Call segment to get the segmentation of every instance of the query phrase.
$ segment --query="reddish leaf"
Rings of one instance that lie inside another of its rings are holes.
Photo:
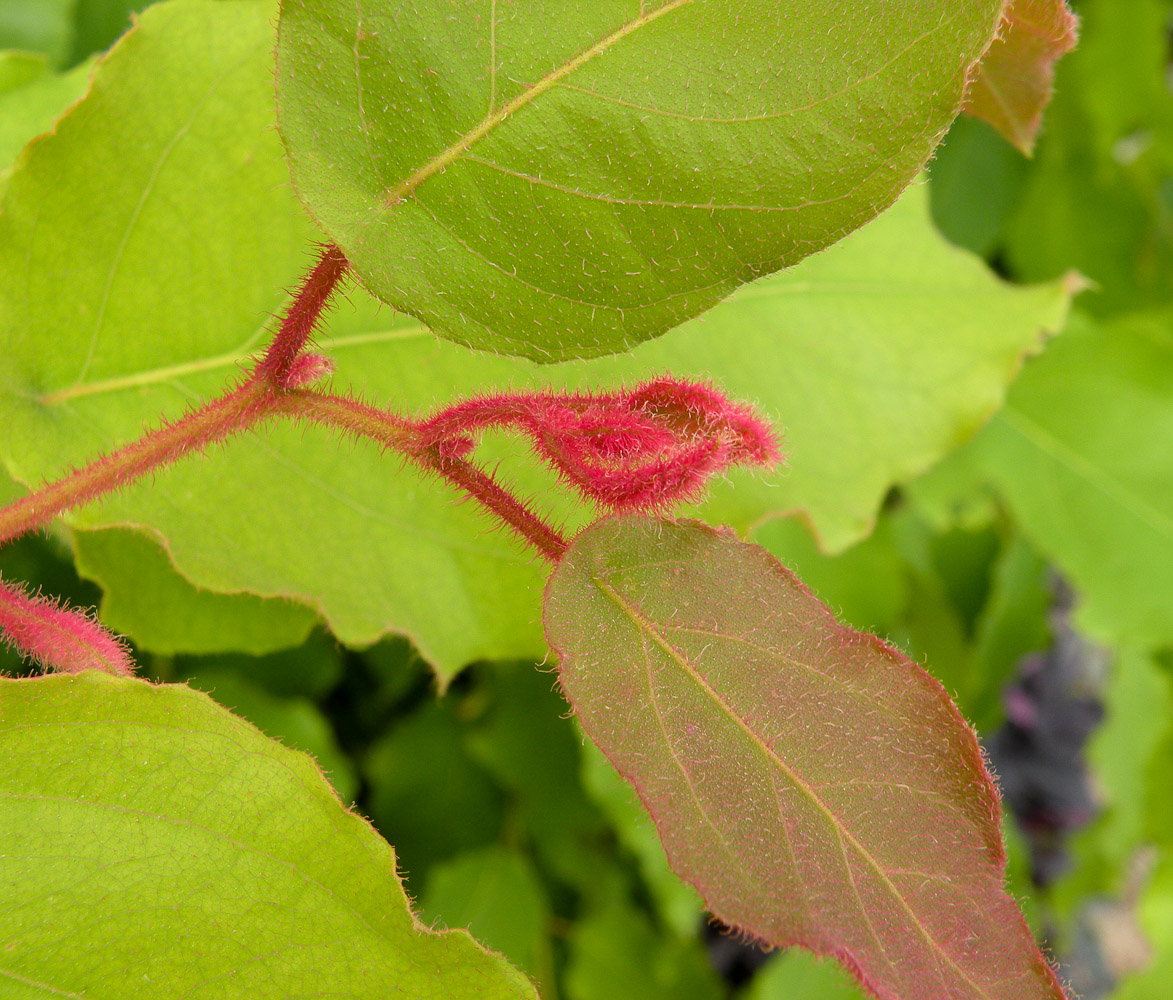
[[[1051,96],[1054,63],[1076,45],[1078,21],[1064,0],[1008,0],[998,36],[977,67],[977,76],[971,81],[963,110],[990,123],[1023,153],[1029,155],[1033,149],[1043,111]]]
[[[842,626],[799,580],[762,549],[702,525],[635,517],[601,520],[578,536],[550,580],[545,603],[546,636],[560,659],[561,685],[592,738],[636,788],[654,818],[675,871],[698,887],[715,916],[772,946],[800,945],[837,958],[877,996],[889,1000],[1058,1000],[1064,992],[1001,883],[1004,865],[997,796],[973,734],[936,680],[879,639]]]

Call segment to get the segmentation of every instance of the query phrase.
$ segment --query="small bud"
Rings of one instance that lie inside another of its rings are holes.
[[[323,355],[315,353],[303,353],[295,359],[288,373],[284,387],[288,390],[298,389],[311,384],[335,372],[335,364],[333,360]]]

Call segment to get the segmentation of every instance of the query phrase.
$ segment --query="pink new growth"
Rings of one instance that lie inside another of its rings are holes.
[[[62,606],[55,601],[38,596],[30,596],[22,590],[0,581],[0,635],[23,654],[32,657],[44,666],[62,672],[74,673],[92,669],[129,676],[133,674],[133,661],[122,643],[85,612]]]
[[[651,511],[697,497],[707,477],[740,463],[770,467],[782,457],[770,427],[750,407],[733,402],[709,384],[662,377],[628,389],[598,393],[564,393],[502,394],[473,399],[448,408],[420,424],[421,444],[446,457],[464,457],[474,450],[478,433],[489,428],[512,428],[528,435],[539,455],[586,498],[614,511]]]
[[[662,377],[634,387],[610,392],[496,394],[457,403],[428,418],[414,421],[351,398],[312,390],[311,385],[334,371],[331,360],[305,350],[328,302],[349,271],[349,263],[337,245],[324,246],[282,320],[273,342],[246,381],[221,397],[0,510],[0,544],[43,525],[70,508],[121,487],[189,453],[202,451],[275,415],[322,424],[393,448],[458,488],[556,564],[569,545],[557,528],[468,458],[484,429],[519,430],[530,438],[536,452],[588,500],[616,512],[652,512],[698,496],[707,477],[740,463],[770,467],[781,457],[770,427],[750,407],[733,402],[709,384]],[[75,671],[92,668],[130,675],[134,665],[121,643],[87,615],[0,583],[0,634],[27,655],[56,670]]]

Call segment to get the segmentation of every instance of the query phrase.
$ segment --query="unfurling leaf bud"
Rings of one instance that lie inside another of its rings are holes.
[[[422,446],[444,456],[465,456],[474,448],[477,433],[490,428],[515,429],[530,437],[538,454],[586,498],[614,511],[649,511],[663,509],[678,501],[696,499],[708,477],[740,463],[770,467],[782,457],[769,424],[749,406],[733,402],[709,384],[662,377],[634,387],[611,392],[505,394],[476,398],[447,408],[420,425]]]

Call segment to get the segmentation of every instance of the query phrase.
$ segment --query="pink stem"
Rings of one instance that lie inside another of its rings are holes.
[[[305,278],[298,292],[285,315],[277,334],[265,355],[256,366],[256,376],[281,391],[291,388],[291,377],[295,364],[309,340],[331,296],[349,269],[349,262],[339,247],[331,244],[322,247],[317,263]]]
[[[283,410],[315,423],[362,436],[394,449],[424,468],[439,475],[476,500],[536,548],[546,559],[557,563],[569,545],[558,531],[529,509],[491,476],[462,458],[443,454],[426,443],[427,436],[424,423],[416,423],[390,411],[376,409],[353,399],[311,391],[297,390],[285,396]]]
[[[0,637],[5,639],[22,653],[57,671],[71,673],[91,669],[127,676],[133,676],[134,665],[126,646],[88,613],[63,606],[56,601],[39,596],[30,596],[22,589],[0,581]]]
[[[158,467],[171,463],[188,454],[201,451],[253,425],[279,409],[279,399],[266,384],[252,379],[225,396],[213,400],[174,423],[167,424],[130,444],[85,466],[0,510],[0,545],[30,531],[45,526],[57,516],[90,500],[129,484]]]

